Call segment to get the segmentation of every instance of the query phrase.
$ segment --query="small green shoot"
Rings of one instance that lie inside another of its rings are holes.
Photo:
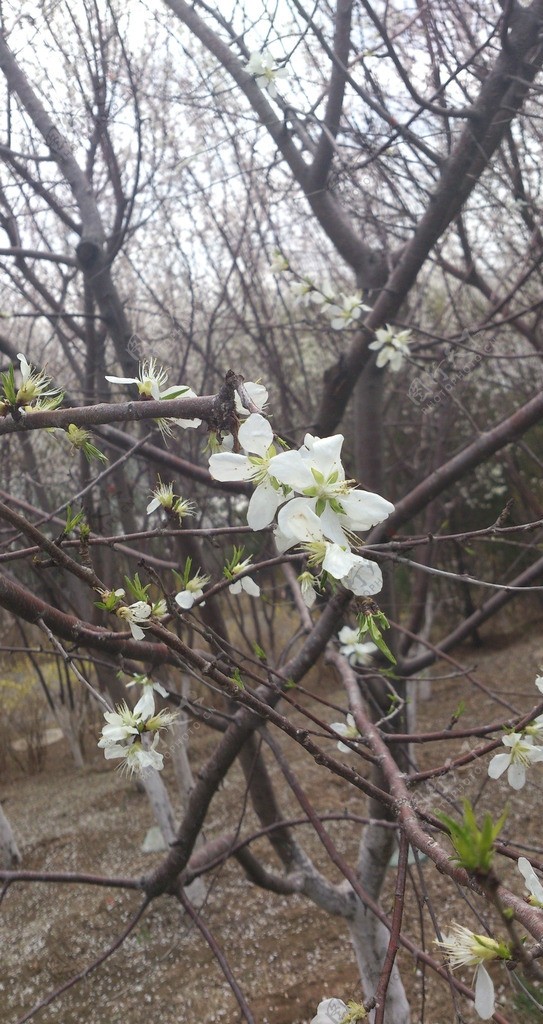
[[[455,859],[457,863],[468,871],[480,874],[488,874],[491,870],[494,853],[493,845],[505,822],[508,812],[507,808],[495,824],[489,812],[486,812],[481,829],[478,827],[470,800],[465,799],[463,803],[464,810],[462,824],[444,813],[439,813],[437,816],[449,830],[451,840],[457,855]]]

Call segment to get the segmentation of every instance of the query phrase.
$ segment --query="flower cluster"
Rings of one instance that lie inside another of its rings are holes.
[[[378,593],[382,587],[382,574],[377,564],[352,552],[351,547],[354,532],[367,530],[393,512],[394,505],[375,493],[359,490],[355,482],[347,480],[341,460],[342,434],[322,439],[307,434],[299,450],[278,451],[270,423],[260,414],[250,414],[239,430],[239,441],[246,454],[223,452],[212,455],[209,462],[210,476],[221,481],[240,480],[252,482],[255,486],[248,508],[247,522],[254,531],[270,526],[277,514],[275,537],[280,553],[299,545],[307,556],[309,566],[341,583],[356,595],[367,596]],[[315,588],[304,575],[304,595],[309,605],[314,602]]]
[[[122,768],[129,774],[140,773],[148,768],[163,769],[163,756],[157,749],[160,730],[169,726],[175,719],[175,713],[166,711],[155,712],[153,689],[159,690],[160,684],[151,684],[147,679],[143,694],[132,711],[125,702],[117,706],[116,712],[108,712],[104,714],[107,724],[103,727],[98,746],[104,749],[105,759],[123,759]],[[161,686],[159,692],[165,692]]]
[[[411,330],[397,331],[388,324],[375,332],[376,339],[368,345],[370,349],[378,352],[376,364],[380,369],[388,364],[393,372],[398,372],[403,364],[405,357],[409,356],[409,340],[411,336]]]
[[[329,318],[332,329],[337,331],[355,326],[360,319],[363,312],[369,312],[371,308],[364,303],[361,291],[347,293],[341,292],[338,297],[331,285],[318,286],[312,278],[295,275],[297,279],[289,283],[289,295],[290,303],[293,308],[299,307],[308,308],[313,304],[320,306],[323,313]],[[270,267],[271,273],[277,276],[290,271],[295,274],[285,256],[280,252],[275,252]],[[402,332],[402,335],[409,335],[409,332]]]
[[[519,790],[524,787],[526,780],[526,770],[532,764],[543,761],[543,746],[536,741],[543,739],[543,714],[533,720],[527,727],[520,732],[510,732],[502,737],[502,744],[507,748],[507,752],[499,753],[492,758],[488,766],[488,774],[492,779],[497,779],[506,771],[509,785],[515,790]],[[536,686],[543,694],[543,677],[537,677],[535,681]]]
[[[255,77],[256,83],[260,88],[268,92],[271,99],[277,96],[276,80],[281,79],[285,79],[289,76],[286,69],[278,65],[268,50],[251,53],[249,60],[245,67],[245,71]]]
[[[487,936],[475,934],[466,927],[453,923],[450,934],[444,936],[442,940],[436,942],[444,951],[452,969],[468,966],[476,966],[474,982],[475,994],[475,1009],[478,1015],[484,1020],[490,1019],[494,1012],[495,1002],[493,982],[484,966],[485,962],[499,959],[508,960],[511,956],[511,949],[505,944],[497,941]]]

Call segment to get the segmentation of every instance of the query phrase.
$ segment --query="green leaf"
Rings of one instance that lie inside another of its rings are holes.
[[[136,601],[147,601],[147,592],[149,591],[151,584],[143,585],[139,579],[139,575],[137,572],[132,579],[126,575],[124,578],[127,586]]]
[[[243,681],[241,677],[240,671],[237,667],[233,672],[231,678],[232,682],[240,689],[243,690],[245,687]]]

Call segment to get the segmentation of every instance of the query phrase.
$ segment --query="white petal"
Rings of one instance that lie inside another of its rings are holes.
[[[134,378],[126,378],[114,376],[106,375],[105,378],[108,381],[113,383],[128,384],[135,384],[140,383],[138,379]]]
[[[508,767],[510,762],[510,756],[506,753],[499,753],[492,758],[488,766],[488,774],[490,778],[497,779],[502,775]]]
[[[309,487],[314,486],[315,482],[310,470],[307,460],[303,459],[299,451],[287,451],[276,456],[270,461],[269,468],[269,473],[276,478],[279,482],[287,485],[294,490],[299,492]]]
[[[134,716],[140,716],[144,722],[155,714],[155,705],[152,687],[146,686],[143,693],[134,708]]]
[[[171,386],[162,391],[160,395],[161,400],[166,400],[178,397],[193,398],[197,397],[195,392],[187,386],[181,385]]]
[[[480,964],[477,969],[475,987],[475,1009],[480,1018],[484,1020],[490,1019],[494,1013],[495,1003],[493,982],[483,964]]]
[[[352,591],[357,596],[371,596],[381,591],[383,584],[382,574],[380,568],[377,564],[359,556],[352,556],[357,558],[356,564],[342,580],[342,582],[345,588]]]
[[[163,697],[166,698],[168,697],[168,690],[159,683],[157,682],[153,684],[153,689]]]
[[[201,425],[202,421],[201,419],[188,419],[190,420],[174,418],[173,422],[182,427],[187,429],[192,428],[196,428]],[[156,755],[161,757],[163,755]]]
[[[266,479],[255,490],[250,501],[247,514],[247,522],[253,531],[257,531],[262,529],[269,525],[273,520],[278,506],[284,500],[284,496],[281,491],[277,491]]]
[[[175,600],[178,605],[182,608],[186,610],[190,609],[194,605],[195,597],[193,593],[187,590],[186,590],[175,595]]]
[[[354,490],[340,500],[346,514],[350,518],[349,528],[356,530],[366,530],[387,518],[394,510],[394,505],[386,499],[375,493],[359,490]]]
[[[147,506],[146,511],[148,515],[154,511],[161,506],[161,502],[159,498],[156,497],[151,500]]]
[[[347,1005],[342,1000],[335,998],[329,998],[321,1001],[318,1007],[316,1016],[312,1019],[311,1024],[332,1024],[332,1022],[340,1021],[345,1015],[348,1009]]]
[[[260,587],[252,578],[248,576],[243,578],[240,582],[243,590],[250,595],[256,597],[260,596]]]
[[[280,533],[296,538],[298,542],[323,541],[323,534],[320,517],[314,513],[315,499],[299,497],[291,499],[281,509],[278,516],[278,525]]]
[[[242,580],[237,580],[228,587],[229,591],[234,594],[238,594],[241,593],[242,587]]]
[[[345,645],[355,644],[358,642],[359,634],[359,630],[346,625],[338,632],[338,638],[341,644],[347,644]]]
[[[255,474],[256,470],[249,460],[248,457],[240,454],[226,452],[222,452],[217,454],[213,454],[209,460],[209,471],[211,476],[215,479],[220,481],[239,480],[250,480]]]
[[[521,856],[518,860],[518,867],[525,880],[526,886],[538,902],[543,904],[543,886],[527,858]]]
[[[106,759],[113,759],[126,756],[128,748],[125,746],[117,745],[109,746],[104,749],[104,755]]]
[[[240,443],[245,450],[258,455],[264,457],[273,441],[273,432],[269,421],[259,414],[251,414],[240,427],[238,435]]]
[[[322,564],[324,570],[329,573],[336,579],[340,579],[350,571],[355,563],[355,557],[350,550],[346,550],[338,544],[327,544],[327,549],[325,557]]]
[[[343,520],[346,526],[350,524],[342,517],[340,518],[338,514],[327,504],[319,518],[322,530],[326,538],[343,547],[349,547],[348,539],[341,525]]]
[[[133,622],[129,622],[129,625],[133,638],[137,640],[143,640],[145,636],[144,632],[137,624]]]
[[[524,765],[516,763],[511,763],[508,769],[507,776],[509,785],[515,790],[519,790],[524,787],[526,780],[526,770]]]
[[[148,750],[142,750],[138,755],[138,761],[141,768],[150,767],[154,768],[158,771],[162,770],[164,766],[163,761],[163,756],[160,752],[150,749]]]
[[[259,409],[263,409],[268,399],[268,391],[263,385],[250,381],[245,381],[244,387],[251,400]],[[242,404],[241,400],[237,392],[235,394],[235,402],[237,414],[247,415],[248,411]]]

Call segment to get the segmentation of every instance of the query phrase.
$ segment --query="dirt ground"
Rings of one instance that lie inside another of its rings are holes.
[[[222,947],[259,1024],[307,1024],[323,996],[361,999],[354,959],[345,927],[299,896],[278,896],[250,886],[238,866],[229,863],[209,879],[204,918]],[[15,831],[27,870],[86,872],[137,876],[149,871],[162,855],[141,853],[141,844],[152,821],[145,796],[107,764],[98,750],[91,748],[86,769],[76,771],[63,740],[49,747],[44,772],[28,776],[13,766],[1,781],[0,798]],[[39,1024],[125,1024],[238,1023],[240,1011],[207,945],[169,897],[156,900],[121,948],[93,973],[35,1016]],[[123,929],[142,897],[115,889],[35,883],[12,885],[3,900],[0,919],[0,1024],[14,1024],[39,1000],[91,963]],[[538,621],[531,623],[523,637],[512,642],[488,636],[482,648],[467,647],[453,653],[473,669],[476,680],[522,709],[535,703],[534,677],[543,667],[543,635]],[[444,728],[464,697],[468,724],[508,716],[482,690],[476,698],[466,683],[450,677],[451,667],[442,664],[432,669],[432,677],[449,676],[432,683],[431,698],[418,704],[420,728]],[[433,934],[428,902],[444,928],[453,919],[472,924],[453,887],[427,865],[422,866],[427,895],[422,902],[420,880],[413,875],[405,912],[404,931],[419,941],[422,925],[428,938]],[[446,1024],[477,1019],[468,1003],[459,1004],[464,1017],[455,1017],[448,988],[402,953],[399,961],[413,1007],[413,1024]],[[318,810],[365,814],[363,795],[317,767],[302,749],[284,737],[283,746]],[[471,769],[457,774],[440,795],[429,787],[420,796],[430,809],[451,809],[450,798],[479,797],[478,807],[498,814],[511,794],[506,782],[490,782],[483,768],[478,774]],[[519,838],[543,860],[540,832],[543,768],[534,767],[520,798],[511,803],[504,835]],[[248,834],[255,822],[250,808],[245,807],[242,775],[234,767],[212,806],[205,835],[211,837],[240,824],[241,834]],[[529,1024],[543,1018],[540,1010],[513,982],[506,969],[499,966],[492,971],[503,1011],[511,1024]],[[327,826],[345,856],[354,856],[358,839],[356,825],[340,822]],[[441,763],[450,750],[437,743],[419,754],[420,767]],[[307,825],[298,834],[310,854],[324,868],[321,846]],[[199,732],[192,747],[199,763],[211,749],[209,739]],[[525,889],[513,865],[501,865],[499,869],[521,895]],[[300,815],[283,784],[280,788],[285,814]],[[274,863],[268,846],[261,841],[253,847],[269,865]],[[391,908],[393,872],[383,905]],[[470,971],[461,977],[471,985]],[[326,695],[342,701],[339,692]],[[543,1000],[536,985],[531,992]]]

